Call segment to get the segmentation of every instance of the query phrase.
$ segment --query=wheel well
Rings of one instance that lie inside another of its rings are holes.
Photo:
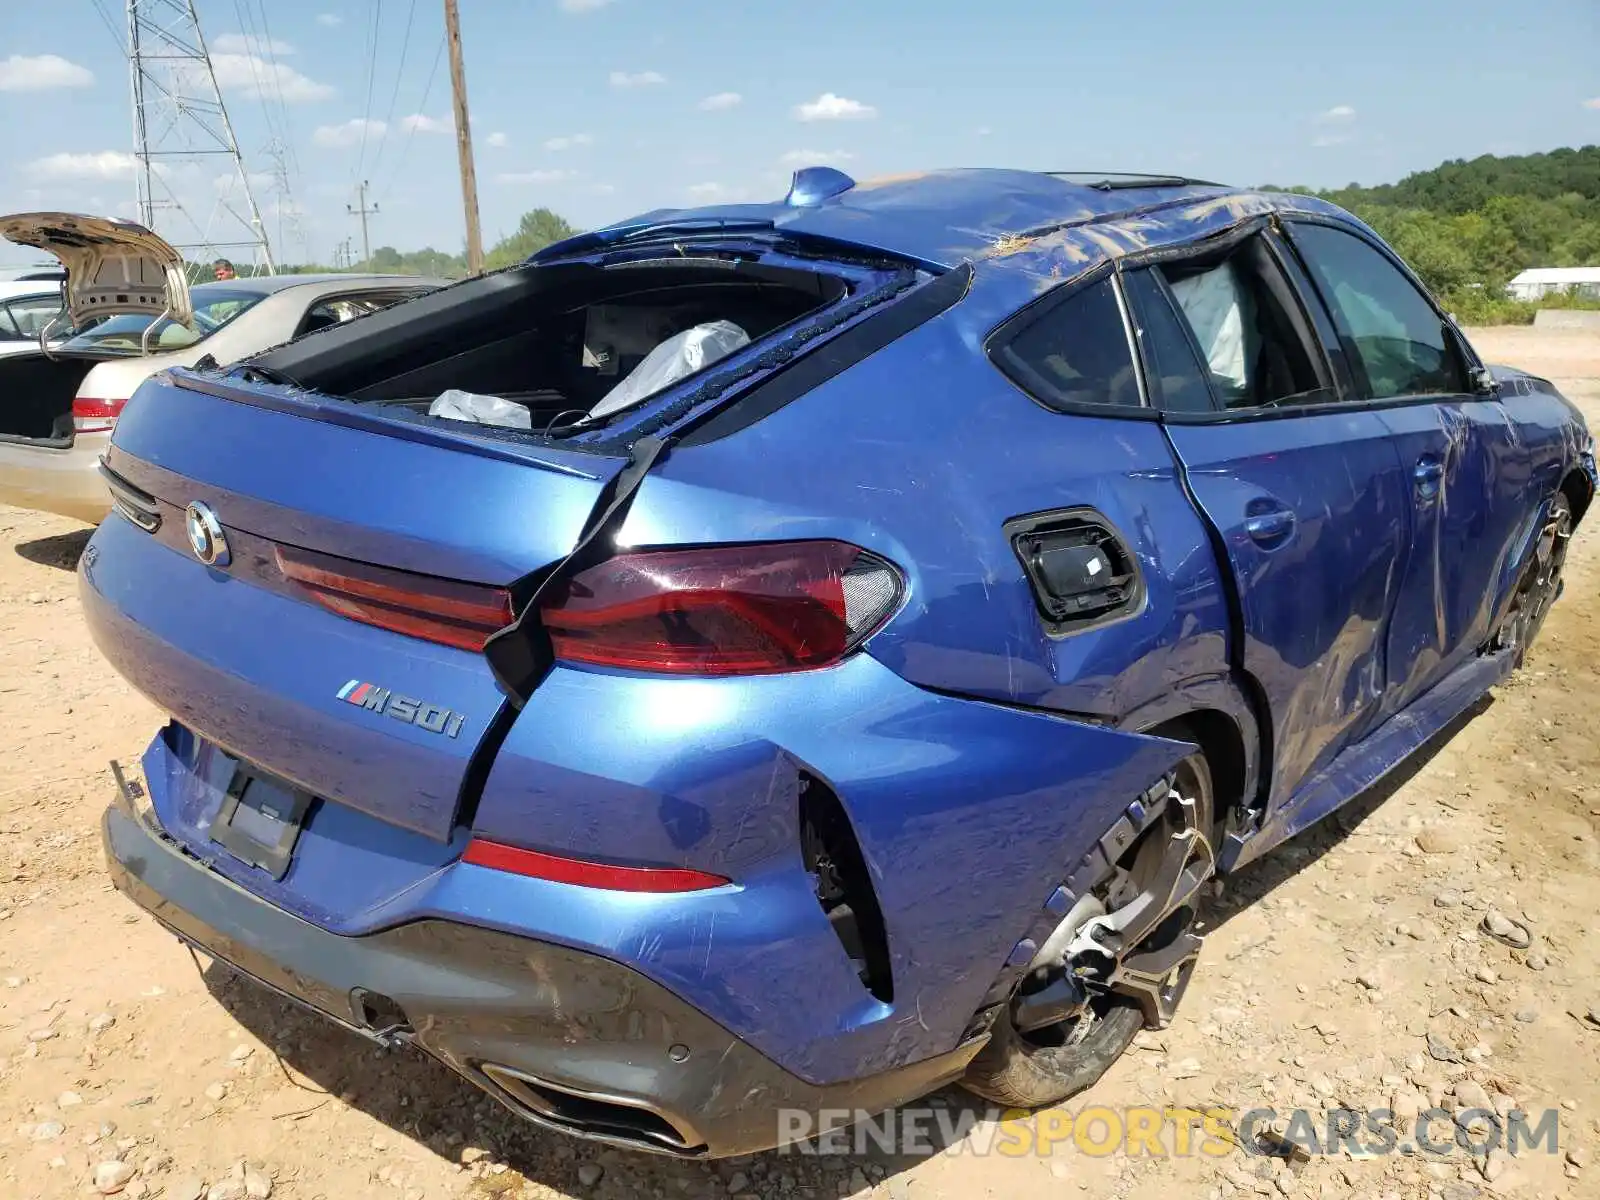
[[[1247,769],[1246,751],[1242,735],[1234,720],[1221,711],[1202,708],[1165,722],[1145,732],[1153,736],[1163,736],[1193,742],[1200,747],[1211,773],[1215,807],[1214,818],[1217,828],[1224,828],[1231,813],[1245,805],[1249,799],[1244,794]]]
[[[1572,513],[1572,520],[1574,525],[1581,520],[1592,498],[1593,490],[1586,474],[1581,468],[1575,468],[1566,475],[1561,484],[1561,490],[1567,497]]]

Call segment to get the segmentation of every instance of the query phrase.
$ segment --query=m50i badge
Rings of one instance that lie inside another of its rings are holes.
[[[377,714],[386,714],[399,721],[414,725],[430,733],[440,733],[452,738],[458,737],[464,724],[464,716],[446,708],[411,697],[397,694],[369,682],[352,679],[338,691],[337,698]]]

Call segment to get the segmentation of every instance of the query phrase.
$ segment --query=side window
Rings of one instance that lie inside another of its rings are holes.
[[[41,297],[32,297],[11,302],[8,306],[11,317],[21,335],[28,338],[36,338],[54,319],[62,314],[62,302],[58,295]],[[66,329],[65,319],[57,330],[63,334]]]
[[[1215,409],[1212,393],[1203,370],[1180,320],[1168,299],[1166,290],[1153,272],[1147,268],[1124,275],[1124,288],[1131,307],[1136,339],[1143,361],[1151,403],[1167,412],[1209,412]]]
[[[19,329],[7,306],[0,304],[0,340],[21,340],[25,336]]]
[[[1206,366],[1212,388],[1228,409],[1326,401],[1332,397],[1323,389],[1312,352],[1313,336],[1306,328],[1289,285],[1259,235],[1220,256],[1167,264],[1159,268]]]
[[[300,336],[352,320],[419,294],[417,291],[385,291],[368,293],[348,293],[322,300],[313,305],[302,320],[295,336]]]
[[[994,361],[1017,385],[1048,406],[1068,409],[1080,406],[1140,407],[1141,399],[1129,340],[1110,275],[1049,307],[1042,315],[1006,340],[993,353]]]
[[[1368,396],[1377,399],[1415,395],[1464,393],[1467,389],[1464,368],[1437,312],[1423,295],[1381,252],[1354,234],[1323,225],[1296,222],[1291,235],[1348,345],[1346,352],[1365,372]]]

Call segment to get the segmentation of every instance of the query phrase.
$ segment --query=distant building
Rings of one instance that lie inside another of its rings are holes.
[[[1553,293],[1565,292],[1591,299],[1600,299],[1600,266],[1532,268],[1523,271],[1512,279],[1505,289],[1512,298],[1520,300],[1537,300]]]

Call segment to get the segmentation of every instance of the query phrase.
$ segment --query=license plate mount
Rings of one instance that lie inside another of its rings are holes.
[[[241,764],[235,770],[211,831],[211,839],[236,858],[269,873],[275,879],[281,879],[287,874],[299,836],[314,798],[310,794],[255,772]]]

